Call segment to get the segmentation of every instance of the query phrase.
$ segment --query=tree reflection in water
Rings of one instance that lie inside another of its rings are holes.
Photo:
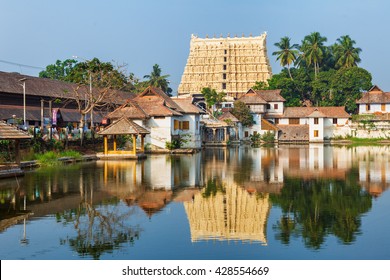
[[[62,245],[68,244],[74,250],[82,257],[90,256],[94,259],[99,259],[104,252],[111,253],[125,243],[133,244],[139,237],[141,230],[139,226],[132,226],[128,224],[130,218],[134,213],[133,207],[124,212],[118,209],[119,200],[115,198],[104,201],[98,208],[85,200],[81,201],[77,209],[69,210],[57,215],[57,221],[65,223],[73,223],[77,234],[76,236],[61,240]]]
[[[351,170],[347,175],[347,180],[321,179],[314,179],[306,180],[299,178],[286,178],[284,186],[279,195],[275,194],[271,195],[271,201],[282,208],[283,215],[274,227],[278,232],[275,237],[284,244],[289,244],[291,236],[297,238],[301,235],[307,248],[319,249],[328,235],[334,235],[345,244],[351,244],[360,233],[361,219],[362,214],[368,212],[372,205],[372,196],[367,192],[362,190],[361,186],[357,184],[356,176],[357,170]]]

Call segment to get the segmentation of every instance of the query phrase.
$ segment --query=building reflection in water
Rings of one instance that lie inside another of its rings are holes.
[[[346,229],[345,225],[335,224],[329,216],[323,222],[321,231],[340,225],[339,230],[344,230],[348,235],[340,238],[348,243],[359,230],[359,216],[371,208],[370,195],[377,197],[390,187],[390,175],[386,171],[390,166],[390,148],[386,146],[362,147],[329,146],[318,144],[297,146],[281,146],[273,148],[253,148],[247,147],[207,149],[194,155],[151,155],[145,161],[103,161],[45,169],[29,172],[18,183],[8,179],[0,181],[1,213],[0,223],[3,229],[13,224],[8,220],[18,216],[17,222],[27,217],[20,216],[21,200],[27,196],[27,210],[39,217],[72,211],[87,201],[91,206],[103,203],[119,204],[121,200],[131,208],[140,207],[150,218],[173,201],[183,203],[188,219],[192,241],[212,240],[237,240],[267,244],[266,228],[271,205],[281,207],[283,213],[278,225],[272,225],[280,228],[279,236],[283,243],[301,227],[301,235],[310,234],[303,231],[305,222],[320,221],[318,214],[330,213],[337,216],[345,210],[341,206],[343,201],[336,205],[326,205],[326,199],[337,200],[350,192],[356,195],[352,204],[347,206],[356,212],[352,217],[342,216],[346,223],[353,221],[354,228]],[[308,205],[315,200],[313,195],[314,189],[318,198],[316,205]],[[16,212],[4,214],[4,209],[10,209],[10,204]],[[131,233],[133,237],[139,234],[138,230]],[[320,238],[314,244],[321,244]],[[61,219],[67,218],[64,213]]]

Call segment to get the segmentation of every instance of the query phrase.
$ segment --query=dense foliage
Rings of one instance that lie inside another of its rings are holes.
[[[226,94],[222,92],[219,93],[218,94],[216,90],[209,87],[205,87],[207,88],[202,88],[201,92],[203,95],[208,108],[212,108],[214,105],[218,105],[219,104],[225,100]]]
[[[326,46],[327,38],[322,36],[319,32],[314,32],[309,35],[305,36],[300,45],[290,43],[290,38],[284,37],[275,45],[279,50],[273,53],[281,65],[286,67],[280,73],[275,75],[268,81],[268,85],[258,82],[254,88],[257,89],[282,89],[281,94],[286,100],[286,106],[301,106],[310,104],[316,106],[345,106],[348,113],[354,113],[357,108],[355,101],[361,97],[361,93],[370,89],[372,77],[370,73],[366,70],[357,66],[361,60],[359,55],[362,49],[353,46],[357,43],[347,35],[339,37],[333,45]],[[295,67],[290,68],[293,63]]]
[[[249,126],[253,125],[254,122],[253,117],[250,110],[243,101],[236,101],[234,104],[234,108],[233,108],[231,113],[240,121],[243,126]]]
[[[127,73],[124,65],[115,65],[110,62],[103,62],[96,58],[80,62],[74,59],[68,59],[63,61],[59,60],[45,67],[47,68],[39,73],[39,77],[52,79],[75,83],[88,85],[92,82],[93,87],[109,88],[118,89],[131,92],[141,92],[149,85],[160,88],[166,93],[169,94],[173,91],[169,86],[168,75],[161,75],[162,70],[158,64],[155,64],[151,73],[143,77],[147,80],[142,81],[133,74],[135,73]]]

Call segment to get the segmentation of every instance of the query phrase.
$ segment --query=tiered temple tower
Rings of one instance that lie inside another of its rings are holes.
[[[178,95],[200,93],[203,87],[208,87],[212,88],[219,92],[226,92],[229,96],[238,97],[246,92],[258,81],[266,82],[273,75],[267,54],[266,41],[266,33],[253,37],[252,36],[239,38],[236,36],[231,38],[230,36],[217,38],[199,38],[195,35],[191,35],[190,52],[178,90]]]

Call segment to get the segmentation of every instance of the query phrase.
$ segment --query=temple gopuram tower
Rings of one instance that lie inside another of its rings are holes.
[[[266,33],[259,36],[239,37],[229,37],[231,36],[216,38],[199,38],[195,35],[191,35],[190,52],[178,90],[178,95],[189,94],[196,94],[201,92],[202,88],[207,87],[213,88],[218,92],[226,92],[228,95],[236,98],[245,93],[258,81],[266,82],[273,75],[267,54],[266,41]]]

